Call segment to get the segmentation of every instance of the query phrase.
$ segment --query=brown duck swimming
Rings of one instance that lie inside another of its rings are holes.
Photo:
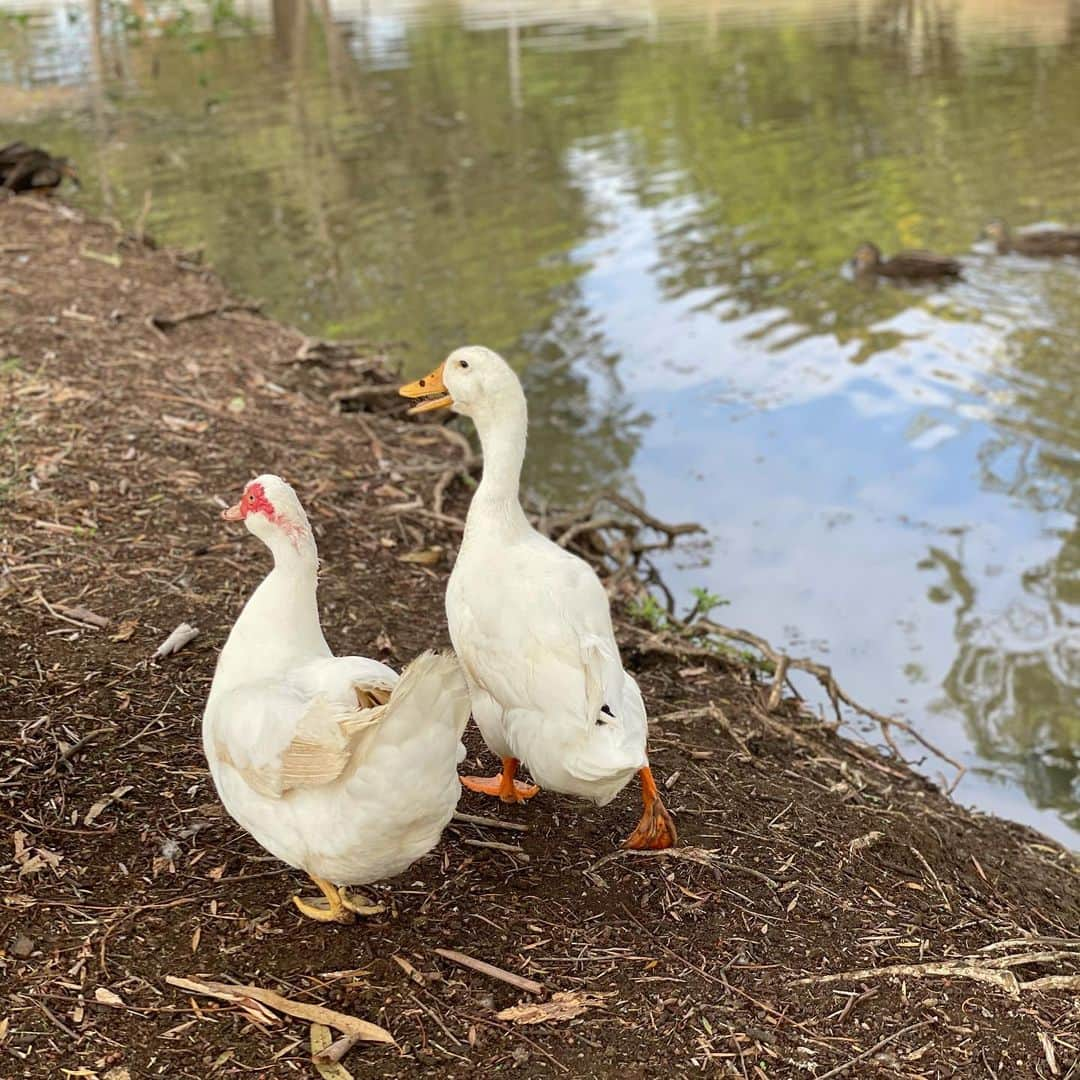
[[[1012,252],[1034,256],[1043,255],[1047,256],[1080,255],[1080,228],[1068,227],[1036,229],[1013,234],[1006,222],[999,220],[995,220],[986,225],[983,231],[985,236],[995,243],[998,253],[1005,254]]]
[[[851,264],[856,275],[860,277],[880,276],[912,280],[928,280],[960,277],[962,269],[961,263],[956,259],[921,250],[908,250],[899,252],[888,259],[884,259],[879,248],[871,242],[864,242],[857,247],[852,257]]]
[[[0,189],[16,192],[48,192],[58,187],[67,176],[79,187],[79,181],[75,168],[66,157],[54,157],[42,149],[17,141],[0,148]]]

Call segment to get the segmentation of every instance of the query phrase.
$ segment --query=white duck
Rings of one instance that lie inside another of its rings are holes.
[[[371,912],[338,886],[363,884],[398,874],[437,844],[461,794],[455,767],[465,753],[459,741],[470,712],[467,691],[458,663],[451,656],[426,653],[409,665],[402,677],[380,662],[360,657],[333,657],[322,633],[316,597],[318,555],[308,519],[292,488],[277,476],[263,475],[247,485],[239,502],[221,514],[228,521],[240,521],[273,552],[274,568],[249,599],[222,649],[203,717],[203,744],[216,788],[229,814],[271,854],[310,875],[326,899],[293,899],[302,913],[323,922],[351,922],[355,912]]]
[[[465,787],[516,803],[540,790],[514,778],[521,761],[542,787],[591,799],[601,806],[611,801],[636,773],[640,776],[645,811],[626,847],[663,849],[676,843],[676,829],[657,792],[646,754],[647,723],[645,705],[635,680],[622,668],[605,590],[589,565],[539,533],[529,524],[519,502],[519,479],[526,445],[527,405],[519,380],[507,363],[490,349],[474,346],[456,350],[436,371],[399,391],[409,398],[437,397],[413,407],[411,413],[450,406],[475,420],[484,454],[483,477],[471,501],[462,544],[448,585],[446,603],[450,634],[469,686],[473,714],[489,748],[502,759],[502,772],[493,778],[463,777]]]

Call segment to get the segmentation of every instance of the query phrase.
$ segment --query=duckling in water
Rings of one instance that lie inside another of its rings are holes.
[[[75,167],[66,157],[53,157],[45,151],[20,141],[16,141],[0,148],[0,189],[16,192],[48,192],[58,187],[65,177],[70,178],[76,185],[80,186]]]
[[[1033,256],[1043,255],[1047,256],[1080,255],[1080,228],[1066,227],[1036,229],[1013,234],[1004,220],[995,220],[984,226],[983,235],[994,242],[999,255],[1013,252]]]
[[[874,243],[864,242],[857,247],[850,262],[857,277],[882,276],[892,278],[915,280],[928,280],[960,277],[962,269],[961,263],[956,259],[921,250],[902,251],[884,260],[880,250]]]

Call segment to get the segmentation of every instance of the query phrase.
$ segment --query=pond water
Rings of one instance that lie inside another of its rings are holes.
[[[643,498],[656,515],[706,524],[709,546],[671,558],[664,575],[680,599],[701,585],[731,602],[717,616],[827,661],[856,698],[903,715],[971,767],[957,794],[1080,847],[1080,261],[1000,257],[976,240],[983,222],[1080,221],[1080,2],[895,0],[835,3],[604,4],[344,2],[75,4],[0,0],[0,142],[23,137],[74,157],[83,171],[82,205],[132,223],[151,197],[146,227],[169,245],[200,245],[232,285],[314,334],[406,341],[409,370],[426,370],[457,344],[480,341],[505,353],[524,374],[533,409],[528,482],[561,501],[609,485]],[[867,237],[886,250],[925,245],[964,257],[965,280],[949,287],[859,287],[842,272],[854,245]]]

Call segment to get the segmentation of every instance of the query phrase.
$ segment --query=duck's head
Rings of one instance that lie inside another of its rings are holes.
[[[873,270],[881,264],[881,253],[879,248],[871,242],[863,242],[855,250],[851,260],[851,264],[856,274],[865,273]]]
[[[58,157],[53,159],[53,163],[62,177],[66,177],[71,180],[76,188],[81,189],[81,181],[76,166],[71,160],[66,157]]]
[[[1010,233],[1008,225],[1004,220],[998,219],[994,219],[989,222],[983,227],[982,235],[993,242],[1000,248],[1008,245],[1010,238]]]
[[[484,346],[466,346],[453,351],[442,364],[428,375],[399,389],[403,397],[426,399],[409,409],[410,413],[424,412],[451,406],[456,412],[476,419],[478,414],[497,414],[519,406],[523,399],[520,381],[510,365],[498,354]]]
[[[242,521],[251,533],[270,546],[283,536],[297,547],[303,539],[311,539],[310,527],[307,516],[291,486],[276,475],[264,474],[246,484],[239,502],[222,511],[221,517],[228,521]]]

